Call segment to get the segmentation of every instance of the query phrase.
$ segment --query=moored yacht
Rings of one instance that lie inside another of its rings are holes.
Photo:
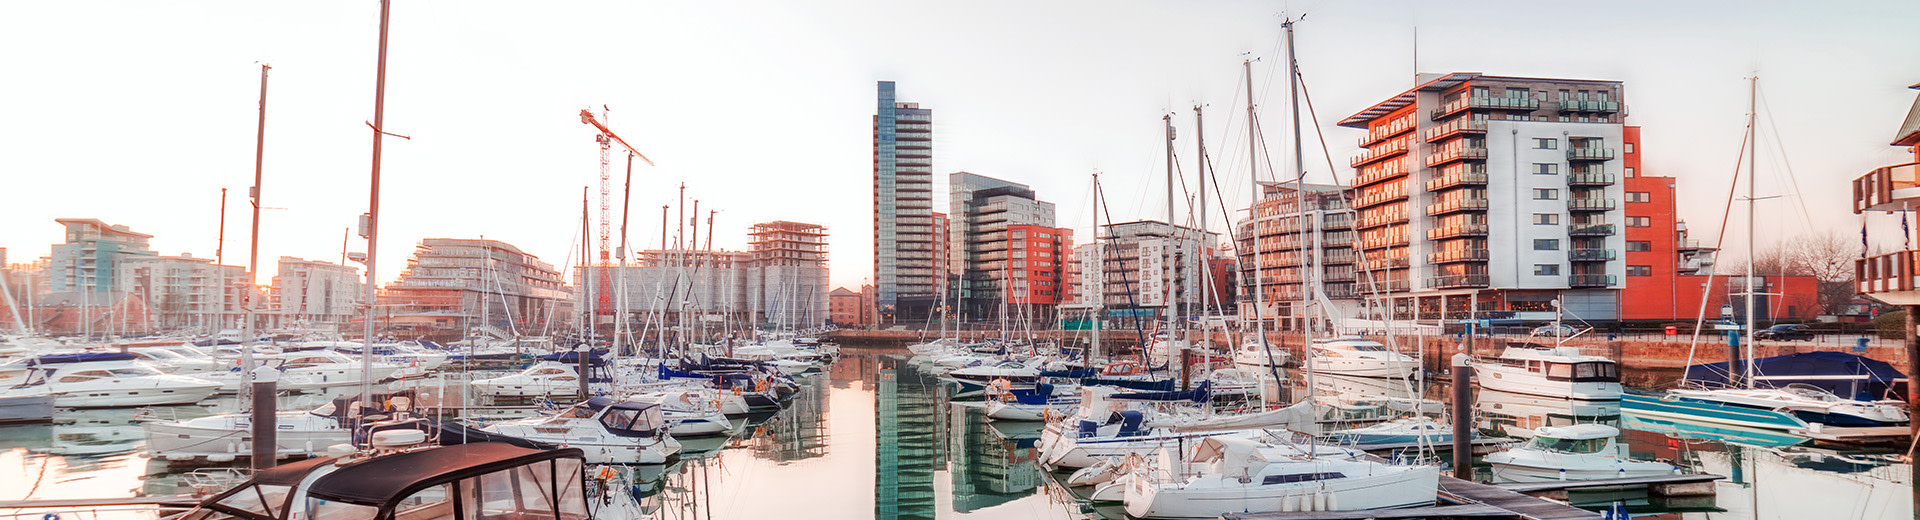
[[[1475,379],[1481,388],[1513,393],[1577,400],[1617,400],[1621,398],[1622,391],[1618,363],[1604,357],[1584,355],[1575,347],[1550,347],[1527,343],[1511,343],[1495,358],[1475,360],[1473,364]]]
[[[210,396],[219,388],[219,383],[197,378],[166,374],[155,368],[135,360],[135,356],[122,353],[79,353],[75,354],[52,354],[18,360],[0,366],[0,387],[15,387],[17,392],[32,392],[31,387],[44,385],[48,393],[54,397],[54,406],[78,408],[155,406],[192,404]]]
[[[1355,376],[1400,378],[1405,377],[1419,377],[1420,363],[1414,358],[1395,351],[1376,341],[1355,336],[1345,336],[1325,339],[1316,339],[1311,346],[1310,367],[1318,373]]]
[[[533,441],[582,449],[588,462],[614,464],[662,464],[680,451],[680,445],[667,432],[668,425],[660,403],[620,401],[605,397],[594,397],[551,416],[506,421],[485,427],[482,431]]]
[[[1621,431],[1611,426],[1596,424],[1538,428],[1534,437],[1522,446],[1486,456],[1486,461],[1493,466],[1494,480],[1501,482],[1537,482],[1563,480],[1585,480],[1638,477],[1674,474],[1677,468],[1665,462],[1633,460],[1626,455],[1626,446],[1615,441]]]
[[[1174,446],[1162,447],[1157,464],[1143,465],[1109,487],[1123,487],[1127,515],[1143,518],[1215,518],[1226,512],[1341,511],[1400,508],[1433,504],[1439,481],[1438,466],[1393,465],[1367,460],[1365,454],[1356,450],[1264,443],[1232,437],[1211,437],[1197,442],[1190,453],[1173,455]]]

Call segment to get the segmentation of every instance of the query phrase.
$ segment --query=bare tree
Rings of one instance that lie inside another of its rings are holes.
[[[1861,245],[1834,230],[1814,234],[1797,236],[1755,253],[1754,266],[1755,275],[1784,275],[1813,276],[1816,280],[1819,307],[1824,314],[1837,314],[1844,311],[1854,296],[1854,262],[1861,254]],[[1745,274],[1745,264],[1736,264],[1718,271],[1732,275]]]

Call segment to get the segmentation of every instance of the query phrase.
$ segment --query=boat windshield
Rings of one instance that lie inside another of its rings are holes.
[[[1543,436],[1537,436],[1531,443],[1533,447],[1546,450],[1565,453],[1582,454],[1598,453],[1606,446],[1607,440],[1603,438],[1595,439],[1567,439]]]
[[[1619,382],[1618,366],[1612,362],[1598,361],[1590,362],[1568,363],[1553,362],[1548,365],[1547,376],[1549,380],[1558,381],[1585,382]]]

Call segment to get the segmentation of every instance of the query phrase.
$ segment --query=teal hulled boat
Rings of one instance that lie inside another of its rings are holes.
[[[1645,417],[1658,417],[1698,423],[1707,423],[1759,429],[1781,431],[1807,428],[1807,423],[1795,417],[1789,412],[1733,406],[1711,401],[1690,399],[1674,395],[1656,396],[1631,393],[1624,393],[1622,397],[1622,408],[1625,413]]]

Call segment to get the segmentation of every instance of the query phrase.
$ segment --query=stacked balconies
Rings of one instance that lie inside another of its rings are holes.
[[[1856,290],[1882,302],[1895,305],[1920,305],[1920,280],[1915,279],[1920,270],[1915,250],[1909,249],[1857,259],[1855,263]],[[1854,212],[1905,211],[1920,202],[1920,162],[1876,168],[1853,181]]]
[[[1465,97],[1445,104],[1431,112],[1431,120],[1438,121],[1445,119],[1449,116],[1470,109],[1488,109],[1533,111],[1539,107],[1539,101],[1530,97]]]

